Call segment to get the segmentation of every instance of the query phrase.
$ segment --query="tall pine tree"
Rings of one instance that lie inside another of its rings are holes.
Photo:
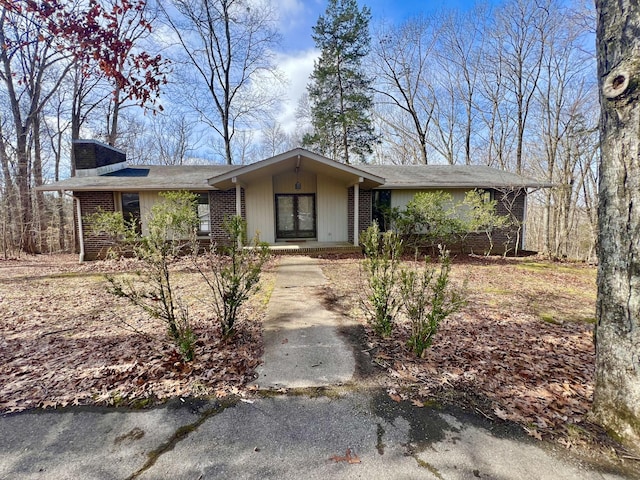
[[[370,87],[372,80],[366,76],[362,64],[370,49],[369,23],[371,15],[368,7],[358,8],[357,0],[330,0],[325,15],[321,15],[313,31],[312,37],[321,52],[320,58],[315,62],[308,91],[311,108],[311,121],[314,131],[304,137],[303,144],[312,148],[331,158],[349,164],[353,155],[357,155],[361,160],[372,151],[372,146],[377,140],[372,124],[370,113],[373,101]]]

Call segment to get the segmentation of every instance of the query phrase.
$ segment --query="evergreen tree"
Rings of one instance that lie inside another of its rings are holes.
[[[330,0],[325,15],[321,15],[313,31],[312,37],[321,52],[320,58],[316,61],[308,89],[313,133],[304,136],[303,145],[309,146],[330,157],[348,164],[352,155],[358,155],[361,159],[372,152],[372,145],[377,141],[370,116],[373,101],[370,87],[372,80],[365,75],[362,65],[363,60],[369,52],[370,46],[369,21],[371,16],[369,8],[365,7],[359,10],[356,0]]]

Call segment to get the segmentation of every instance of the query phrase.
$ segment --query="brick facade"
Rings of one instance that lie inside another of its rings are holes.
[[[372,224],[372,190],[367,190],[359,189],[359,209],[358,236]],[[354,188],[353,186],[348,189],[348,240],[350,243],[354,243]]]
[[[210,225],[211,230],[210,235],[212,241],[218,244],[228,244],[229,240],[229,235],[224,228],[224,221],[228,218],[236,215],[236,191],[234,189],[225,191],[209,191]],[[242,218],[246,220],[245,192],[243,187],[241,190],[241,210]]]
[[[86,218],[100,210],[108,212],[115,211],[114,192],[75,192],[75,197],[79,198],[81,209],[81,213],[83,220],[83,224],[85,260],[94,260],[105,257],[108,249],[112,244],[110,237],[104,234],[96,235],[91,233],[91,223]],[[76,228],[76,236],[78,225],[76,213],[78,211],[74,208],[74,217]]]
[[[492,190],[493,198],[497,199],[496,208],[496,214],[503,216],[508,216],[517,220],[521,224],[524,219],[526,194],[523,189],[502,191],[496,190]],[[497,254],[503,254],[506,252],[514,252],[517,241],[521,242],[523,233],[521,225],[520,235],[518,235],[518,225],[497,230],[492,233],[493,247],[490,253]],[[447,246],[453,251],[461,251],[468,253],[486,254],[492,246],[485,232],[475,232],[468,235],[463,243]],[[521,243],[517,247],[521,250]]]
[[[113,192],[76,192],[75,195],[80,201],[84,235],[85,260],[94,260],[104,257],[112,243],[108,235],[96,235],[91,233],[91,225],[86,217],[100,210],[112,212],[116,209]],[[211,240],[219,245],[229,243],[229,236],[222,225],[225,219],[236,214],[236,191],[234,189],[225,191],[209,191],[209,197]],[[522,221],[524,217],[526,193],[522,190],[514,191],[493,191],[494,197],[497,201],[497,214],[502,215],[509,215]],[[493,253],[498,254],[514,250],[516,242],[522,237],[522,231],[518,237],[517,226],[493,232]],[[447,246],[453,251],[463,251],[467,253],[487,253],[490,243],[484,232],[476,232],[467,236],[463,243]],[[359,234],[370,226],[372,221],[372,190],[361,190],[359,192]],[[354,186],[348,189],[348,239],[351,244],[354,240]],[[246,219],[245,191],[241,189],[242,217]],[[78,226],[76,212],[74,208],[74,217]]]

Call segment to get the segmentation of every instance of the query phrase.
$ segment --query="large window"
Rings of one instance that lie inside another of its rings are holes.
[[[129,224],[135,225],[137,232],[141,233],[141,223],[140,202],[139,193],[127,192],[123,192],[121,195],[121,206],[124,220]]]
[[[377,223],[381,231],[385,231],[391,228],[389,220],[389,216],[391,209],[391,190],[373,190],[372,220]]]
[[[210,223],[210,216],[209,197],[208,193],[199,193],[197,200],[198,201],[197,208],[197,212],[199,220],[199,227],[198,234],[207,234],[211,232]]]

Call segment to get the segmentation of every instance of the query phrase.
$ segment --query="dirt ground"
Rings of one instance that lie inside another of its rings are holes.
[[[36,407],[61,407],[69,405],[125,405],[144,406],[169,397],[223,395],[234,393],[251,378],[261,356],[261,323],[265,298],[274,275],[268,270],[263,277],[264,289],[245,311],[235,342],[223,341],[213,316],[208,291],[201,278],[184,263],[175,267],[178,292],[188,305],[193,327],[198,336],[195,361],[184,364],[172,343],[167,341],[166,326],[158,320],[152,320],[125,299],[117,298],[107,292],[106,272],[118,275],[135,271],[141,266],[133,260],[107,261],[79,264],[75,255],[24,257],[19,260],[0,260],[0,412],[14,412]]]
[[[432,347],[419,359],[407,348],[408,326],[400,321],[391,337],[383,340],[371,332],[362,309],[362,277],[357,257],[334,256],[318,259],[330,282],[324,302],[359,321],[366,334],[364,351],[383,374],[391,399],[408,399],[418,406],[434,401],[453,403],[493,420],[515,422],[536,439],[551,439],[567,447],[597,446],[624,456],[626,452],[608,441],[602,431],[589,421],[594,379],[595,268],[584,264],[547,262],[536,258],[454,257],[452,274],[455,284],[465,289],[467,305],[443,323]],[[198,338],[195,361],[185,364],[166,339],[165,328],[123,300],[108,294],[105,273],[125,274],[139,267],[133,260],[77,263],[75,255],[55,255],[0,261],[0,413],[74,405],[129,405],[142,407],[163,399],[180,396],[222,396],[239,393],[252,378],[261,356],[261,323],[274,279],[273,262],[263,275],[263,288],[245,312],[236,342],[222,341],[202,280],[184,264],[175,266],[180,292],[187,300]],[[144,334],[133,334],[132,327]]]
[[[466,292],[466,306],[443,322],[432,347],[419,359],[406,346],[410,331],[407,323],[399,320],[390,338],[380,338],[369,327],[363,307],[363,280],[358,258],[333,257],[321,258],[323,270],[330,280],[331,290],[328,294],[333,307],[359,320],[367,332],[365,349],[376,364],[386,371],[390,381],[388,391],[392,398],[410,400],[418,406],[434,401],[456,404],[496,421],[516,421],[531,437],[550,439],[566,447],[612,449],[622,456],[633,456],[608,440],[603,431],[588,420],[593,397],[595,362],[593,335],[596,293],[596,268],[585,264],[549,262],[535,257],[512,259],[460,256],[453,259],[452,283]]]

